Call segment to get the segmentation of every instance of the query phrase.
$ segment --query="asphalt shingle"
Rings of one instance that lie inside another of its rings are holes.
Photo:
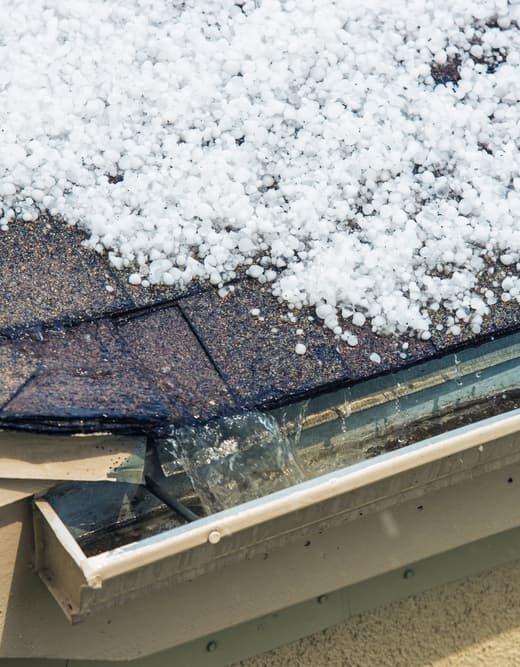
[[[479,292],[484,293],[489,290],[496,296],[497,302],[489,307],[489,312],[484,318],[479,333],[474,332],[469,324],[458,322],[460,329],[460,334],[453,334],[445,323],[449,314],[442,310],[433,315],[432,340],[437,352],[442,353],[470,345],[474,345],[480,342],[518,330],[520,323],[520,304],[513,300],[503,302],[498,295],[500,286],[507,273],[501,268],[492,267],[492,273],[484,273],[480,278]]]
[[[311,310],[289,312],[272,294],[269,288],[247,278],[237,282],[223,299],[215,289],[197,284],[188,292],[171,287],[126,287],[127,276],[113,271],[104,258],[82,246],[83,232],[59,222],[42,220],[32,223],[18,222],[0,233],[0,342],[0,418],[4,424],[87,430],[108,424],[123,428],[211,417],[250,407],[272,406],[395,370],[442,353],[517,329],[520,322],[520,307],[517,303],[497,301],[478,335],[465,326],[459,336],[432,327],[432,341],[374,334],[368,325],[350,328],[359,343],[351,347],[323,326]],[[494,266],[481,288],[496,290],[503,274]],[[306,345],[306,353],[300,356],[294,351],[298,342]],[[435,325],[447,314],[438,313]]]
[[[434,354],[434,348],[429,341],[406,340],[408,348],[403,351],[402,340],[395,337],[383,337],[375,335],[368,326],[353,329],[358,337],[358,345],[353,347],[338,339],[308,312],[295,313],[298,321],[290,322],[287,311],[267,289],[252,281],[240,282],[224,299],[214,289],[180,300],[179,305],[222,376],[240,399],[250,405],[261,406],[314,392],[325,386],[367,378],[385,371],[393,370]],[[306,354],[300,356],[294,352],[297,342],[306,345]],[[379,364],[369,358],[373,353],[380,355]]]
[[[6,423],[31,425],[31,423],[65,429],[93,430],[101,424],[126,425],[130,427],[162,421],[168,417],[168,410],[156,389],[136,366],[135,361],[117,335],[111,322],[96,321],[79,325],[62,330],[47,331],[40,340],[28,337],[18,342],[18,353],[25,358],[38,360],[39,368],[35,375],[4,407],[0,415]]]
[[[0,346],[0,408],[10,400],[32,376],[36,371],[38,367],[38,360],[32,355],[20,352],[17,345],[10,340]]]
[[[0,334],[10,336],[21,330],[46,325],[55,321],[68,322],[89,319],[106,313],[131,307],[133,302],[106,260],[95,252],[84,248],[81,244],[85,237],[79,229],[53,220],[41,219],[35,222],[16,221],[10,225],[8,231],[0,231]]]
[[[235,406],[230,393],[177,307],[170,307],[149,312],[119,321],[117,329],[128,349],[146,372],[168,407],[170,421],[176,421],[185,418],[208,418],[224,412],[229,413]]]

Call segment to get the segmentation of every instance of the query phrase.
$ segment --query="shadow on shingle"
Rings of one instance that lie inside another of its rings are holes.
[[[105,258],[81,246],[85,236],[79,229],[54,220],[42,219],[35,222],[12,222],[7,231],[0,231],[0,334],[11,335],[20,330],[39,326],[57,321],[70,322],[87,319],[107,313],[132,307],[133,303],[117,276],[110,268]]]
[[[408,349],[404,352],[401,338],[376,336],[367,326],[355,331],[359,342],[355,348],[340,340],[320,322],[310,319],[311,311],[296,312],[297,322],[289,321],[286,307],[279,304],[268,288],[252,281],[245,281],[235,286],[227,297],[221,298],[215,289],[180,300],[180,307],[221,374],[239,397],[249,405],[264,406],[315,392],[331,385],[359,380],[402,367],[420,359],[431,357],[435,353],[431,343],[407,339]],[[295,354],[296,343],[304,343],[308,351],[303,355]],[[375,352],[380,356],[380,363],[373,362],[369,356]],[[259,315],[251,314],[257,308]]]

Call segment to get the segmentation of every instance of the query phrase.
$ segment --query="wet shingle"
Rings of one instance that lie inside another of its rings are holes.
[[[350,347],[343,345],[342,350],[345,360],[348,366],[350,375],[353,380],[360,380],[375,376],[384,372],[394,371],[420,361],[427,360],[435,355],[435,349],[431,341],[419,340],[415,337],[392,335],[375,335],[368,324],[362,327],[351,327],[352,332],[356,335],[358,342],[356,346]],[[376,354],[380,360],[376,361],[370,358]]]
[[[503,335],[518,329],[520,322],[520,305],[512,302],[494,304],[489,315],[485,319],[478,333],[472,331],[471,326],[463,322],[457,323],[460,328],[460,334],[453,334],[447,326],[441,323],[446,321],[447,313],[441,311],[434,319],[434,325],[432,329],[432,340],[437,351],[444,352],[466,346],[474,345],[493,337]],[[442,329],[437,329],[437,324],[441,324]]]
[[[396,338],[375,336],[368,327],[356,330],[359,342],[355,348],[337,338],[319,322],[309,319],[311,312],[297,312],[297,322],[291,322],[287,316],[287,308],[279,304],[268,289],[250,281],[244,281],[238,285],[223,299],[213,290],[181,300],[179,305],[220,372],[239,397],[249,404],[264,405],[317,391],[328,385],[361,379],[403,366],[419,359],[431,356],[434,351],[431,343],[405,339],[409,346],[406,351],[402,349],[403,341]],[[296,343],[304,343],[307,350],[305,355],[295,354]],[[369,358],[375,352],[382,358],[379,364]]]
[[[97,321],[72,327],[62,331],[50,331],[45,333],[42,340],[27,338],[20,342],[20,354],[39,361],[40,367],[36,374],[4,408],[0,415],[6,422],[35,422],[47,425],[73,426],[80,429],[91,430],[99,424],[147,424],[165,420],[168,410],[153,386],[137,367],[110,322]]]
[[[171,422],[187,417],[195,417],[208,418],[220,413],[232,411],[234,404],[229,392],[177,307],[172,307],[154,311],[119,322],[118,332],[131,352],[139,362],[160,392],[169,408],[169,415]]]
[[[41,219],[35,222],[18,221],[11,223],[8,230],[0,232],[0,333],[10,335],[18,329],[31,327],[59,320],[75,321],[130,307],[132,301],[103,257],[81,246],[84,234],[78,229],[56,221]]]

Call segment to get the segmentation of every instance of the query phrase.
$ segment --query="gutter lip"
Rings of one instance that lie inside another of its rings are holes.
[[[105,581],[208,543],[216,543],[212,540],[217,535],[218,541],[246,529],[275,519],[403,472],[458,454],[520,431],[520,408],[427,439],[315,478],[209,516],[187,525],[175,528],[154,536],[87,558],[54,511],[44,500],[34,500],[37,506],[56,529],[55,533],[92,588],[100,588]]]

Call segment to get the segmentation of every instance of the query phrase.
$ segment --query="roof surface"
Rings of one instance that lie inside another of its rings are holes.
[[[239,280],[225,298],[211,286],[197,285],[184,292],[166,287],[133,287],[127,284],[127,275],[113,271],[105,257],[82,246],[83,232],[58,221],[41,220],[32,223],[16,222],[0,238],[0,426],[48,431],[145,430],[164,424],[199,418],[204,420],[246,409],[269,407],[416,363],[454,348],[515,329],[520,321],[519,306],[499,303],[479,336],[465,330],[458,338],[434,332],[431,341],[406,340],[410,347],[403,352],[402,339],[374,335],[367,324],[356,331],[360,343],[352,348],[312,318],[312,312],[299,311],[296,323],[288,321],[287,311],[265,287],[247,279]],[[308,353],[298,356],[294,351],[297,342],[304,342]],[[374,352],[382,358],[379,364],[369,358]],[[260,315],[251,314],[252,309],[259,309]]]

